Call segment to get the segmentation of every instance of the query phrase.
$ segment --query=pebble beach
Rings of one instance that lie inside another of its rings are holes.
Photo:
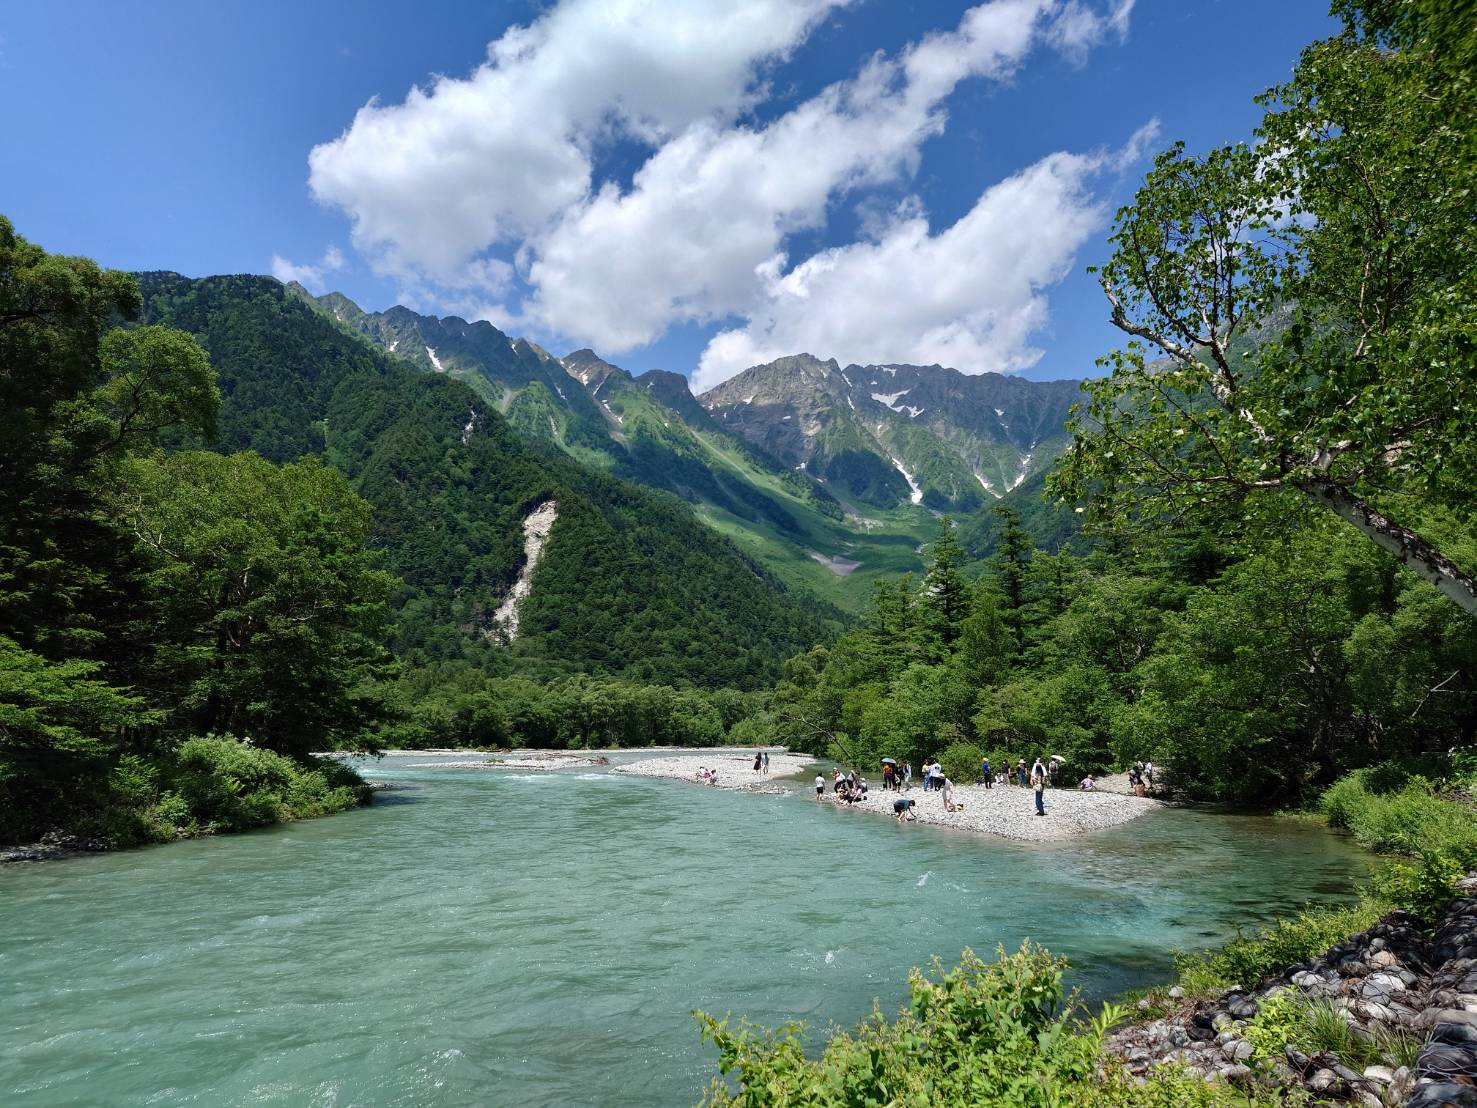
[[[1164,805],[1158,800],[1111,792],[1085,792],[1074,789],[1048,789],[1045,796],[1046,816],[1035,816],[1033,791],[1022,787],[955,785],[952,796],[959,807],[953,812],[945,811],[941,791],[924,792],[917,784],[905,793],[882,790],[879,780],[864,801],[836,806],[842,810],[894,817],[893,803],[900,795],[916,801],[913,812],[916,822],[1025,841],[1047,842],[1069,839],[1085,833],[1116,827]],[[719,788],[749,791],[791,791],[783,779],[805,772],[818,763],[807,755],[772,753],[769,775],[753,771],[753,753],[747,754],[716,754],[706,757],[679,756],[648,759],[614,767],[611,772],[682,780],[695,783],[699,766],[717,767]],[[825,800],[813,803],[834,804],[829,775]]]

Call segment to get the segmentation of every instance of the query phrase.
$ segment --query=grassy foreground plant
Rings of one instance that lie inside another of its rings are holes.
[[[1035,1106],[1205,1106],[1285,1103],[1277,1098],[1258,1099],[1168,1067],[1138,1086],[1101,1053],[1102,1036],[1124,1013],[1110,1004],[1093,1017],[1062,986],[1066,961],[1027,941],[1014,955],[999,949],[996,960],[988,964],[966,949],[958,966],[945,972],[936,962],[929,974],[916,970],[909,976],[910,1005],[890,1023],[877,1008],[855,1031],[836,1031],[817,1058],[806,1057],[800,1024],[791,1023],[772,1030],[697,1013],[705,1037],[718,1045],[720,1072],[733,1083],[715,1079],[704,1102],[716,1108],[896,1106],[982,1105]]]

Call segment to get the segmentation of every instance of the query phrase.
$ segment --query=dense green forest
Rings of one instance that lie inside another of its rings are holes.
[[[141,312],[135,282],[83,259],[49,255],[0,222],[0,555],[0,840],[14,841],[63,828],[122,844],[316,814],[363,802],[367,793],[355,776],[307,754],[359,733],[376,697],[364,695],[387,658],[382,642],[387,598],[396,584],[367,545],[370,511],[340,475],[311,461],[277,466],[251,454],[163,453],[161,442],[209,439],[219,426],[220,398],[208,358],[191,336],[160,326],[115,327]]]
[[[958,779],[974,780],[983,754],[993,763],[1060,753],[1075,774],[1098,773],[1144,758],[1172,766],[1174,785],[1193,796],[1266,804],[1286,802],[1359,766],[1470,742],[1477,725],[1477,622],[1340,521],[1309,513],[1274,542],[1250,552],[1168,532],[1150,544],[1078,555],[1037,550],[1008,512],[1001,526],[1001,549],[973,582],[953,523],[943,521],[926,578],[879,587],[869,616],[834,642],[793,658],[765,713],[744,726],[868,767],[887,755],[916,762],[939,753]],[[1450,550],[1477,561],[1477,536],[1452,524]]]
[[[372,542],[405,585],[395,598],[392,648],[410,664],[461,658],[482,672],[546,675],[591,671],[648,683],[751,688],[768,683],[783,656],[829,633],[836,614],[806,598],[786,593],[779,583],[705,526],[677,499],[581,467],[547,444],[525,441],[466,384],[401,363],[336,325],[270,277],[221,277],[192,280],[170,274],[141,274],[145,318],[190,332],[206,351],[222,385],[221,449],[249,449],[274,462],[321,454],[373,508]],[[522,566],[521,520],[538,504],[553,499],[560,515],[538,574],[538,587],[522,607],[522,634],[512,648],[490,647],[479,634]]]
[[[337,328],[268,278],[128,277],[29,243],[0,223],[0,474],[6,491],[0,514],[0,840],[17,841],[59,829],[121,844],[248,826],[340,809],[368,798],[360,781],[313,751],[440,743],[538,745],[721,741],[752,700],[786,655],[831,632],[833,612],[781,588],[674,499],[591,471],[524,442],[465,385],[399,364]],[[523,565],[522,517],[552,499],[559,517],[513,644],[488,636],[490,614]]]

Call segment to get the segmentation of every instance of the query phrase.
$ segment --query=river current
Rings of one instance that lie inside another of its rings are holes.
[[[799,1017],[813,1029],[858,1022],[876,997],[889,1014],[902,1004],[909,967],[1030,937],[1072,958],[1072,980],[1094,999],[1169,975],[1175,948],[1200,948],[1305,900],[1344,897],[1367,862],[1348,842],[1325,832],[1270,819],[1168,810],[1068,843],[1029,846],[816,805],[800,782],[790,795],[750,795],[600,771],[518,772],[409,766],[442,759],[420,755],[365,763],[366,776],[402,783],[366,810],[259,832],[60,862],[0,867],[0,1105],[681,1105],[694,1103],[717,1069],[689,1011],[734,1012],[768,1024]]]

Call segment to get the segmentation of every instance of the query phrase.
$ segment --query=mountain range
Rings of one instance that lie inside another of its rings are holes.
[[[800,354],[752,367],[698,397],[681,374],[654,370],[635,376],[585,348],[560,357],[485,322],[423,315],[399,306],[380,313],[366,312],[338,292],[317,296],[293,283],[289,293],[343,328],[423,371],[463,381],[523,437],[553,445],[579,463],[683,498],[705,520],[778,577],[846,608],[857,609],[876,578],[921,567],[917,548],[933,534],[935,512],[966,520],[965,535],[987,546],[993,529],[972,518],[1002,499],[1020,504],[1045,541],[1071,525],[1039,508],[1040,478],[1068,442],[1062,427],[1080,388],[1077,380],[1038,382],[997,374],[968,375],[937,365],[847,365]]]

